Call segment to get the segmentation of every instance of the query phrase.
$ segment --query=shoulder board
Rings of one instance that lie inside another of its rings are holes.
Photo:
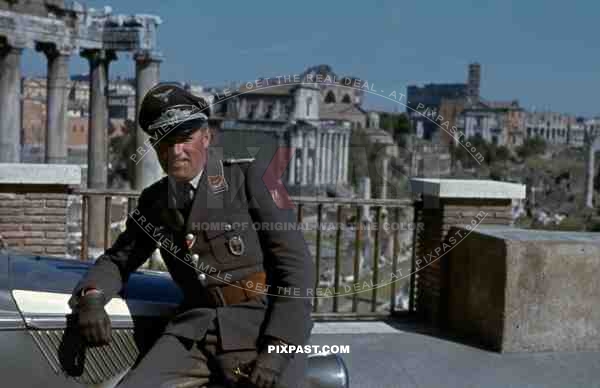
[[[255,158],[232,158],[228,159],[224,159],[223,162],[225,164],[247,163],[251,163],[254,162]]]

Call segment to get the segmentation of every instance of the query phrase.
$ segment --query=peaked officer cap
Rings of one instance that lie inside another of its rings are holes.
[[[210,113],[210,109],[208,103],[201,97],[196,96],[187,91],[178,84],[174,83],[159,83],[147,92],[142,101],[138,120],[141,128],[149,135],[154,137],[163,138],[170,136],[187,136],[192,134],[196,129],[208,126],[208,117]]]

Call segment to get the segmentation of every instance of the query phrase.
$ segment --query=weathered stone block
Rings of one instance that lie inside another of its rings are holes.
[[[48,246],[45,248],[45,252],[51,254],[65,254],[66,252],[66,247],[62,246]]]
[[[42,208],[26,208],[25,210],[25,214],[28,215],[41,215],[39,214],[48,215],[61,215],[65,214],[65,209],[57,208],[52,208],[44,207]]]
[[[46,192],[38,193],[32,192],[34,193],[27,193],[25,196],[26,199],[30,199],[37,200],[42,199],[47,200],[58,199],[56,200],[64,199],[68,196],[67,195],[62,193],[54,193]]]
[[[29,223],[40,222],[44,222],[44,217],[42,216],[36,216],[28,215],[26,216],[3,216],[2,219],[3,222],[20,223]]]
[[[23,244],[27,246],[28,245],[61,245],[65,244],[65,239],[57,238],[43,238],[43,236],[39,238],[27,238],[23,239]]]
[[[46,237],[49,238],[65,238],[67,237],[67,233],[65,232],[55,232],[47,231],[46,233]]]
[[[4,207],[14,208],[23,206],[24,200],[20,199],[8,199],[8,200],[0,198],[0,208],[6,208]]]
[[[46,203],[46,207],[50,207],[65,208],[67,205],[67,201],[65,200],[47,200]]]
[[[44,200],[24,200],[22,206],[26,208],[39,208],[44,207]]]
[[[12,193],[0,193],[0,200],[13,200],[18,198],[18,194]]]
[[[20,225],[19,224],[7,223],[3,223],[1,224],[0,225],[0,233],[4,232],[5,231],[13,231],[20,230],[22,229]]]
[[[2,234],[3,238],[21,238],[40,237],[44,237],[44,232],[30,231],[3,231]]]
[[[47,215],[49,216],[41,217],[43,220],[43,222],[50,223],[66,223],[66,215],[58,216],[60,215]]]
[[[5,185],[13,184],[30,185],[79,185],[81,181],[81,170],[79,166],[74,165],[40,164],[0,163],[0,184]]]
[[[18,215],[23,214],[23,209],[18,207],[16,208],[7,208],[9,207],[4,208],[0,207],[0,216],[11,215]]]
[[[507,227],[481,227],[474,231],[450,252],[449,266],[447,318],[449,327],[463,334],[471,336],[486,346],[502,352],[529,351],[571,351],[600,349],[600,310],[597,305],[600,300],[600,284],[597,280],[597,275],[600,270],[600,233],[578,233],[523,230]]]
[[[25,230],[30,230],[51,231],[60,232],[65,231],[65,224],[53,223],[41,223],[39,224],[26,224],[22,225],[22,229]],[[0,226],[0,231],[1,229],[1,224]]]
[[[45,247],[44,246],[37,245],[33,246],[28,246],[25,248],[19,249],[25,252],[32,253],[41,254],[39,253],[44,253],[45,249]]]

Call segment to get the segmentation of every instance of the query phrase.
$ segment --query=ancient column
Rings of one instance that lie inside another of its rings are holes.
[[[586,130],[585,144],[586,150],[586,160],[585,183],[585,206],[589,208],[593,208],[594,204],[593,200],[594,194],[595,165],[595,154],[600,148],[600,139],[596,137],[597,135],[593,133],[593,129],[590,128]]]
[[[135,166],[135,170],[133,182],[133,188],[137,190],[142,190],[161,178],[163,173],[156,154],[151,145],[151,142],[148,136],[136,122],[136,150],[140,150],[143,152],[136,152],[134,162]],[[159,71],[162,58],[159,54],[145,51],[141,52],[137,52],[134,56],[136,72],[136,120],[137,121],[142,101],[147,91],[159,82]]]
[[[329,139],[329,134],[324,132],[323,137],[323,162],[322,160],[323,168],[323,179],[322,183],[329,184],[329,146],[330,148]]]
[[[334,138],[335,134],[331,133],[329,134],[328,135],[329,139],[328,144],[328,177],[329,175],[328,183],[333,185],[335,177],[334,170],[335,159],[334,146],[335,142]]]
[[[343,145],[344,143],[343,156],[343,177],[342,179],[344,184],[348,184],[349,182],[348,176],[349,164],[349,153],[350,137],[350,133],[346,133],[344,136],[344,140]]]
[[[289,163],[288,166],[289,171],[288,174],[288,184],[291,185],[295,185],[295,181],[296,159],[296,143],[295,138],[296,138],[295,134],[291,131],[289,138],[289,145],[291,154],[291,158]]]
[[[320,140],[321,134],[319,129],[316,129],[315,134],[315,146],[314,155],[313,182],[315,186],[320,184],[321,177],[320,174],[320,169],[321,161],[320,163],[321,155],[321,142]]]
[[[43,45],[38,45],[38,49],[44,52],[47,58],[47,111],[45,145],[45,163],[50,164],[66,164],[68,155],[68,141],[67,122],[68,100],[69,76],[69,63],[70,51],[60,50],[53,44],[45,44]]]
[[[22,48],[18,48],[6,45],[0,48],[0,162],[9,163],[20,163],[21,139],[21,71],[20,67]]]
[[[280,120],[283,114],[281,110],[282,110],[282,108],[281,101],[278,99],[276,99],[274,109],[272,120]]]
[[[337,156],[336,159],[336,184],[340,184],[341,182],[341,172],[343,159],[342,156],[342,136],[339,132],[336,136],[336,143],[335,147]]]
[[[240,105],[238,114],[237,119],[246,119],[247,117],[247,102],[245,98],[241,97],[236,97],[240,99]]]
[[[319,167],[321,167],[321,169],[319,181],[321,183],[327,183],[327,177],[325,174],[326,169],[327,165],[327,136],[325,133],[321,133],[320,138],[321,136],[321,154],[319,158]]]
[[[308,159],[309,141],[309,137],[307,132],[303,132],[302,143],[302,163],[301,167],[302,171],[301,180],[301,185],[305,186],[308,182]]]
[[[380,180],[381,178],[381,184],[379,192],[379,198],[383,199],[387,199],[388,170],[389,160],[389,156],[385,155],[381,160],[381,175]]]
[[[88,138],[88,155],[87,186],[91,189],[106,189],[107,182],[108,148],[108,78],[108,69],[110,61],[116,59],[114,52],[102,50],[84,50],[81,55],[89,60],[90,68],[90,90]],[[104,198],[100,196],[92,196],[89,201],[88,234],[90,247],[101,248],[104,243]]]
[[[339,169],[339,161],[340,157],[339,152],[339,134],[335,132],[332,136],[333,140],[332,141],[332,152],[333,156],[332,165],[332,181],[333,185],[338,183]]]
[[[327,183],[330,184],[334,182],[333,167],[334,158],[333,151],[333,134],[328,132],[327,137],[328,137],[327,144]]]
[[[338,143],[336,147],[338,151],[338,155],[337,184],[342,184],[343,182],[343,175],[344,159],[343,155],[344,149],[344,144],[343,140],[344,136],[340,133],[337,137]]]
[[[257,119],[264,119],[265,117],[266,112],[265,111],[265,106],[264,101],[263,99],[259,99],[257,109],[256,114],[254,118]]]

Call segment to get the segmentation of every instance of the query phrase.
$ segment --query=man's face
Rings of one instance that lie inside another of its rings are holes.
[[[206,162],[207,150],[210,143],[210,136],[207,129],[200,129],[195,131],[188,137],[178,137],[161,140],[155,148],[158,155],[159,162],[166,173],[177,181],[188,181],[194,178],[200,171]]]

